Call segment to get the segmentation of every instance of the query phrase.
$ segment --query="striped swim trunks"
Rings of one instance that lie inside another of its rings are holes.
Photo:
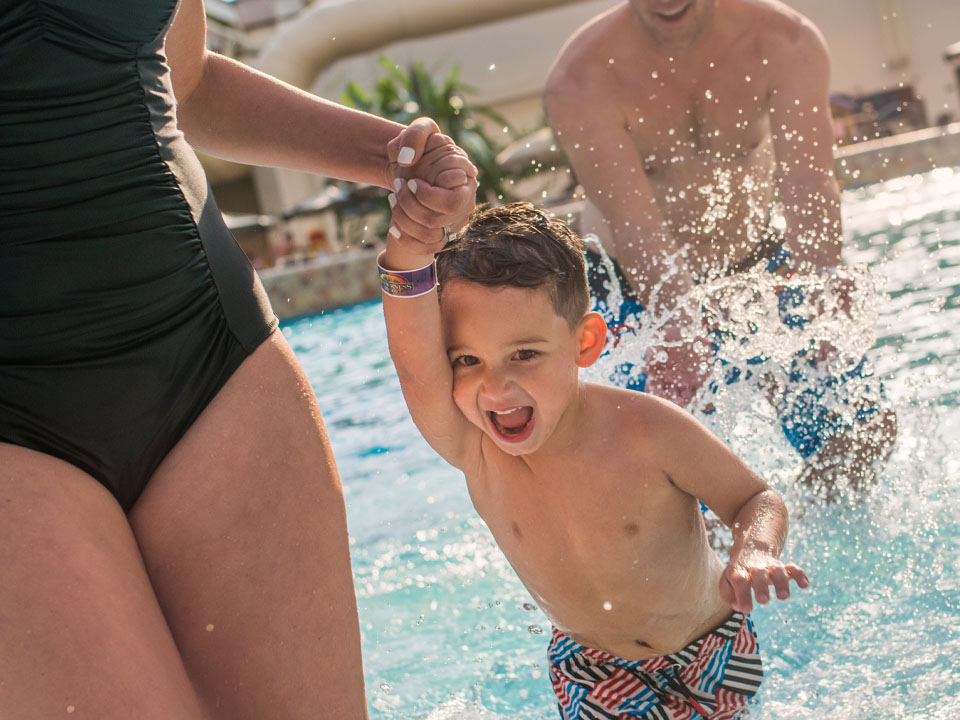
[[[551,682],[558,700],[561,717],[565,720],[624,720],[634,718],[654,720],[695,720],[699,718],[714,720],[731,720],[739,715],[759,688],[763,674],[757,639],[750,618],[736,612],[724,624],[674,654],[645,660],[631,661],[579,644],[554,627],[548,652]]]

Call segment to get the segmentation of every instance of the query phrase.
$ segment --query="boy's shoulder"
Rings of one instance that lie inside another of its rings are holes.
[[[584,384],[589,406],[594,410],[590,415],[594,431],[611,435],[628,434],[633,441],[648,439],[660,441],[663,435],[677,420],[681,420],[684,411],[673,403],[648,393],[602,384],[588,382]]]

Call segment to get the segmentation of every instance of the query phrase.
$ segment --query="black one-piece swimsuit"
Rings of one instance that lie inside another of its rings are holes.
[[[275,329],[277,322],[257,276],[223,222],[197,158],[177,128],[170,79],[162,44],[176,7],[176,0],[0,0],[0,440],[60,457],[97,478],[128,511],[161,461],[245,358]]]

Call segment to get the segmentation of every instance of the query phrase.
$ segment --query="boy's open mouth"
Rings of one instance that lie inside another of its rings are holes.
[[[533,408],[529,406],[520,406],[501,411],[487,411],[491,424],[498,435],[507,442],[518,442],[524,440],[532,430],[533,424]]]

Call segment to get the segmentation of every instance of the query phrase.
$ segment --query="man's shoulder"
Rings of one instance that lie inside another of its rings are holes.
[[[797,53],[805,54],[826,52],[826,44],[821,33],[814,23],[795,9],[778,0],[731,0],[729,6],[734,23],[749,27],[756,38],[757,45],[770,61],[780,58],[796,59]]]
[[[623,14],[629,11],[625,4],[618,4],[588,21],[568,38],[548,71],[545,84],[545,92],[548,96],[552,93],[563,94],[589,92],[607,76],[610,48],[623,44],[620,38],[623,28]]]

